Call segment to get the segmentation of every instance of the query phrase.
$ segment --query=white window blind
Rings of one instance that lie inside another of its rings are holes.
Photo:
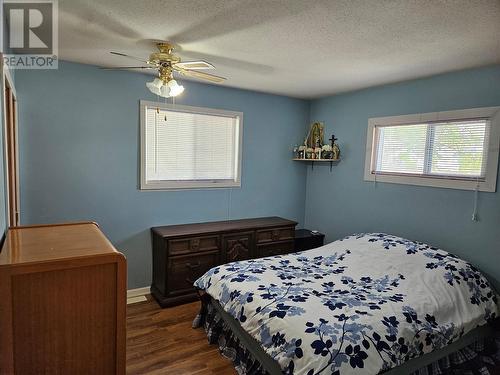
[[[490,123],[488,119],[477,118],[468,120],[454,120],[416,124],[411,124],[376,126],[375,139],[375,155],[372,166],[372,172],[378,174],[394,174],[441,178],[484,180],[485,176],[489,141]]]
[[[232,112],[182,106],[173,106],[143,105],[143,155],[142,188],[189,188],[239,186],[240,172],[240,156],[241,114]]]

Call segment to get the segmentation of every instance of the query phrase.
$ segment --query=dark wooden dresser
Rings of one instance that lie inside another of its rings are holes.
[[[114,248],[95,223],[72,223],[68,224],[9,228],[0,255],[0,374],[125,374],[126,266],[125,257]]]
[[[211,268],[218,265],[235,261],[289,253],[294,251],[294,239],[296,222],[278,217],[259,218],[214,222],[156,227],[152,227],[153,259],[153,281],[151,287],[151,293],[162,307],[177,305],[197,299],[197,295],[193,286],[193,282]]]

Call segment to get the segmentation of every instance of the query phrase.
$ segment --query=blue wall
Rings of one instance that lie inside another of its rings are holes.
[[[145,82],[153,77],[137,73],[98,70],[92,66],[61,62],[57,71],[20,71],[15,75],[20,109],[20,123],[21,219],[23,224],[44,223],[83,220],[97,221],[116,247],[126,255],[128,260],[129,288],[148,286],[151,280],[151,252],[149,227],[157,225],[222,220],[228,219],[229,190],[167,191],[138,191],[139,99],[156,100],[145,86]],[[231,218],[239,218],[277,215],[303,222],[306,172],[304,166],[290,161],[291,146],[303,136],[309,113],[309,102],[283,97],[184,81],[186,90],[176,103],[244,112],[243,144],[242,187],[232,190]]]
[[[356,232],[382,231],[434,244],[469,260],[498,281],[500,280],[499,254],[500,248],[500,193],[480,193],[478,206],[480,222],[471,221],[473,206],[473,192],[449,189],[380,183],[367,182],[363,181],[366,138],[368,118],[375,117],[500,105],[500,65],[489,67],[446,74],[418,80],[373,88],[315,100],[311,104],[311,121],[324,121],[328,136],[333,132],[339,139],[343,160],[329,172],[328,166],[309,168],[307,178],[305,227],[325,232],[329,241]]]
[[[383,231],[431,243],[453,252],[474,263],[499,281],[500,275],[497,262],[500,245],[500,193],[479,193],[479,222],[472,222],[473,192],[447,189],[367,182],[363,181],[367,118],[374,117],[500,105],[500,65],[447,74],[338,95],[309,102],[283,97],[189,82],[185,82],[186,91],[177,103],[240,111],[244,112],[244,139],[242,189],[233,189],[231,218],[277,215],[297,220],[306,227],[325,232],[329,241],[354,232]],[[100,71],[96,67],[62,62],[58,71],[18,71],[15,77],[20,106],[21,221],[25,224],[79,220],[96,220],[118,248],[126,254],[129,264],[129,287],[143,287],[150,283],[151,256],[149,227],[164,224],[221,220],[228,218],[229,190],[147,192],[138,190],[138,173],[139,99],[154,100],[143,84],[152,77],[137,73]],[[314,169],[290,161],[290,146],[302,139],[309,119],[325,121],[328,137],[333,131],[339,139],[344,159],[330,171],[328,165],[316,165]]]

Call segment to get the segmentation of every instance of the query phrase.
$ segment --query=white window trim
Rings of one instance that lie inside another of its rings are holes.
[[[500,107],[485,107],[470,109],[407,115],[372,118],[368,119],[368,127],[366,145],[364,180],[391,183],[448,188],[466,190],[476,190],[477,186],[479,191],[492,192],[496,192],[497,173],[500,142]],[[374,135],[376,126],[398,125],[431,121],[438,121],[455,120],[476,118],[485,117],[490,118],[490,132],[485,175],[485,179],[481,181],[446,178],[434,177],[376,174],[373,171],[373,159],[375,152],[375,140]]]
[[[202,189],[234,188],[241,187],[242,152],[243,116],[243,112],[230,111],[218,109],[163,103],[141,100],[140,103],[140,190],[169,190]],[[236,165],[236,178],[234,181],[222,180],[198,181],[171,181],[167,180],[161,181],[146,181],[146,175],[146,107],[157,107],[165,110],[191,113],[226,116],[238,118],[238,126],[237,143],[238,151]]]

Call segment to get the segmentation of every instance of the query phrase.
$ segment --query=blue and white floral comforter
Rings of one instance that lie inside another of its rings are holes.
[[[374,233],[351,236],[316,249],[294,254],[231,263],[213,268],[195,282],[195,286],[206,291],[229,313],[239,321],[244,330],[259,342],[267,354],[276,360],[286,374],[373,374],[397,366],[410,359],[443,347],[458,339],[464,334],[498,316],[497,296],[484,276],[470,264],[449,253],[428,245],[385,234]]]

